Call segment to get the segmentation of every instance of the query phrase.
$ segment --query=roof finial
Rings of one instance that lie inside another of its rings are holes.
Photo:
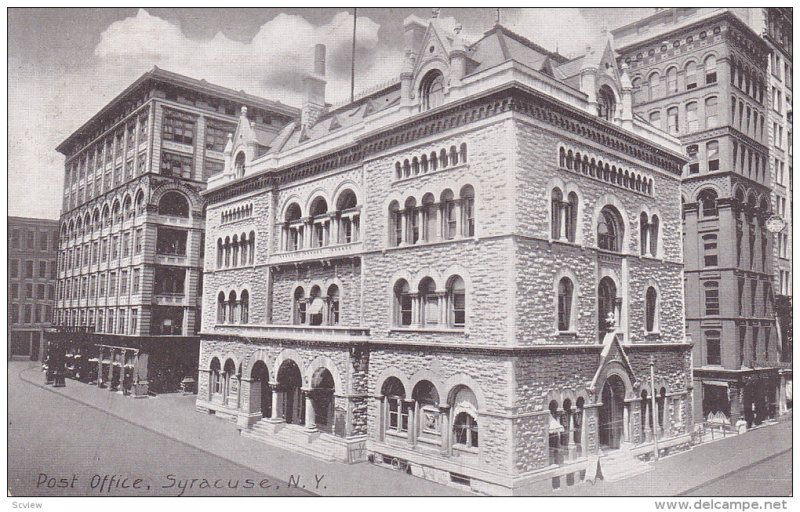
[[[495,18],[496,16],[495,23],[496,25],[500,25],[501,21],[501,10],[498,6],[498,8],[496,8]]]
[[[441,8],[433,8],[431,9],[432,13],[432,18],[437,19],[439,16]]]

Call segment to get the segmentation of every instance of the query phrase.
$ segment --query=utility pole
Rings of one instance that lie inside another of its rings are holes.
[[[655,461],[659,460],[658,438],[657,431],[658,423],[657,418],[656,399],[656,395],[654,375],[654,371],[655,361],[653,356],[651,356],[650,361],[651,398],[651,416],[653,423],[653,431],[654,453]],[[647,418],[645,418],[645,425],[646,427]]]
[[[353,25],[352,51],[351,58],[351,103],[354,102],[355,73],[355,64],[356,42],[356,34],[357,12],[357,8],[354,8]]]

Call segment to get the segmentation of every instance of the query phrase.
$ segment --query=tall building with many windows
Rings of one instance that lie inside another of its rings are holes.
[[[197,409],[236,422],[244,435],[327,459],[354,462],[366,459],[444,483],[491,494],[538,492],[573,484],[600,461],[604,475],[636,470],[657,444],[663,454],[689,448],[692,423],[691,345],[684,338],[680,179],[685,160],[678,140],[634,116],[632,81],[606,38],[570,61],[496,24],[477,41],[465,42],[459,30],[447,31],[435,16],[427,21],[411,16],[404,21],[405,60],[396,80],[349,103],[326,105],[325,49],[317,46],[315,71],[304,79],[302,115],[279,132],[264,154],[252,151],[258,137],[251,108],[242,108],[235,136],[225,149],[225,170],[211,177],[203,196],[207,202],[203,306]]]
[[[295,108],[155,68],[153,68],[120,94],[56,148],[66,156],[63,204],[60,225],[59,267],[54,331],[50,333],[52,368],[65,366],[69,376],[94,382],[110,389],[139,395],[176,389],[184,377],[195,378],[201,316],[205,205],[200,193],[208,180],[224,168],[224,148],[236,126],[238,106],[247,105],[253,113],[253,129],[258,135],[251,149],[258,152],[298,113]]]
[[[31,360],[39,360],[43,347],[43,331],[51,325],[55,295],[56,272],[56,252],[58,244],[58,225],[58,220],[16,217],[8,217],[8,327],[9,357],[16,355],[29,356]]]
[[[686,315],[687,329],[694,342],[695,416],[699,420],[734,424],[743,418],[748,425],[759,424],[785,408],[785,379],[781,372],[779,336],[776,328],[774,280],[776,261],[773,248],[783,235],[772,233],[776,205],[773,199],[782,186],[776,182],[775,167],[779,164],[772,139],[774,112],[771,103],[770,50],[765,40],[752,29],[751,10],[707,8],[657,9],[653,15],[612,31],[621,63],[630,67],[635,115],[680,139],[689,160],[684,168],[682,185]]]

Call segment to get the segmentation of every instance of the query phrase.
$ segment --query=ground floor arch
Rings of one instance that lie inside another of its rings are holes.
[[[257,404],[263,418],[267,418],[271,417],[272,411],[272,394],[269,382],[269,370],[267,366],[263,361],[259,360],[254,363],[250,376],[251,382],[251,386],[250,391],[255,405]]]
[[[302,376],[299,366],[291,359],[284,360],[279,368],[277,376],[277,383],[278,391],[283,394],[283,398],[279,412],[280,416],[288,423],[302,425],[304,422],[303,402],[301,393],[302,383]]]
[[[619,448],[623,439],[625,420],[625,385],[620,377],[612,374],[605,381],[601,394],[601,400],[602,404],[599,409],[599,442],[601,446],[613,449]]]

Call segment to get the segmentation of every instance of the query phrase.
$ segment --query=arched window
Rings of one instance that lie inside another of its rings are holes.
[[[478,448],[479,444],[478,435],[478,425],[474,416],[465,411],[457,414],[455,418],[453,427],[454,435],[453,441],[455,445],[462,445],[471,448]]]
[[[436,292],[436,286],[434,282],[431,278],[427,277],[420,282],[419,286],[420,314],[420,324],[423,326],[437,326],[440,322],[440,311],[439,296]]]
[[[667,70],[667,94],[678,93],[677,69],[678,68],[672,67]]]
[[[466,292],[464,280],[459,276],[455,276],[450,279],[447,290],[448,314],[450,327],[460,328],[465,326],[466,309],[465,305],[466,299]]]
[[[438,227],[438,205],[435,204],[435,196],[431,193],[426,193],[423,197],[422,201],[423,221],[423,237],[425,241],[431,242],[437,240],[438,234],[437,225]]]
[[[649,114],[649,121],[651,125],[659,129],[659,130],[663,130],[661,119],[661,111],[654,111]]]
[[[328,312],[327,310],[328,325],[339,325],[340,311],[340,299],[338,286],[334,285],[330,285],[327,291],[327,300]]]
[[[702,237],[703,245],[704,267],[718,266],[718,253],[717,234],[707,234]]]
[[[698,102],[691,102],[686,105],[687,127],[688,132],[693,132],[699,130],[698,111]]]
[[[658,215],[652,215],[649,230],[649,234],[650,254],[654,257],[658,257],[658,248],[660,232],[659,233],[660,225],[660,221]]]
[[[614,93],[606,84],[600,88],[597,96],[598,108],[598,117],[607,121],[613,121],[615,116],[616,106]]]
[[[667,125],[668,133],[673,134],[679,134],[679,111],[678,107],[671,107],[667,109]]]
[[[239,239],[238,235],[234,235],[231,244],[232,256],[232,260],[231,265],[236,268],[239,264]]]
[[[215,356],[211,362],[210,367],[211,373],[210,377],[211,377],[210,389],[213,394],[222,394],[222,385],[220,373],[221,367],[219,360]]]
[[[704,189],[698,196],[698,201],[701,207],[702,217],[715,217],[718,215],[717,204],[717,193],[711,189]]]
[[[403,238],[403,224],[402,220],[403,216],[399,208],[399,205],[397,201],[393,201],[389,207],[389,238],[391,245],[396,246],[394,247],[401,245]]]
[[[228,297],[228,323],[239,323],[239,304],[237,299],[237,295],[235,291],[231,291]]]
[[[349,243],[357,241],[359,237],[360,216],[357,210],[357,198],[354,192],[350,188],[341,192],[337,201],[336,208],[339,213],[338,227],[339,237],[338,243]]]
[[[441,199],[442,217],[443,221],[442,225],[443,239],[448,240],[454,239],[457,233],[457,218],[456,205],[452,190],[447,189],[441,193]]]
[[[418,436],[423,437],[431,437],[435,438],[441,435],[441,431],[439,405],[439,395],[434,385],[430,381],[424,380],[417,383],[412,392],[412,398],[416,401],[419,413],[418,417],[415,418],[415,430]]]
[[[240,324],[247,324],[249,321],[249,293],[247,290],[243,290],[241,295],[240,316]]]
[[[597,230],[597,242],[600,249],[616,252],[621,252],[624,232],[624,227],[621,216],[617,210],[611,206],[605,206],[601,211],[598,219]]]
[[[245,170],[245,156],[244,152],[239,152],[235,158],[234,169],[234,173],[236,178],[240,178],[244,176]]]
[[[598,288],[598,305],[599,339],[602,341],[606,333],[613,332],[616,330],[616,323],[620,320],[619,315],[621,308],[621,300],[617,298],[617,288],[613,280],[609,277],[604,277],[600,282]]]
[[[654,72],[648,77],[649,87],[650,100],[654,100],[659,98],[662,94],[661,93],[660,80],[660,76],[658,72]]]
[[[466,185],[461,189],[460,193],[462,220],[462,235],[466,237],[472,237],[475,233],[475,224],[474,201],[475,194],[472,185]]]
[[[717,103],[717,97],[710,97],[705,100],[706,129],[711,128],[718,126]]]
[[[409,326],[412,324],[413,312],[413,304],[410,292],[409,284],[404,280],[399,280],[394,287],[394,298],[395,320],[395,324],[399,326]]]
[[[183,194],[172,191],[163,195],[159,202],[158,209],[159,214],[178,217],[189,217],[189,202]]]
[[[563,221],[562,223],[562,213],[563,195],[560,189],[554,188],[551,192],[551,237],[553,240],[557,240],[561,239]]]
[[[568,195],[568,199],[565,204],[564,217],[566,234],[568,241],[573,243],[576,242],[578,211],[578,195],[574,192],[570,192]]]
[[[645,328],[648,333],[656,332],[657,328],[657,292],[653,286],[647,288],[646,294],[645,315]]]
[[[248,255],[248,264],[252,265],[254,262],[255,237],[255,232],[251,231],[249,234],[248,241],[249,248]]]
[[[705,72],[705,80],[706,86],[717,82],[716,61],[716,57],[712,55],[707,57],[704,64]]]
[[[420,238],[419,216],[415,198],[411,197],[406,200],[405,205],[406,227],[406,233],[404,239],[410,244],[416,244]]]
[[[574,286],[571,280],[567,277],[562,277],[558,284],[557,322],[559,331],[568,331],[573,330],[573,305]]]
[[[696,62],[692,61],[687,64],[685,69],[686,75],[686,90],[691,90],[697,87],[697,66]]]
[[[704,283],[705,303],[706,315],[719,315],[720,311],[719,292],[719,283],[716,281],[708,281]]]
[[[307,303],[305,297],[305,293],[303,287],[298,287],[295,291],[294,295],[293,314],[293,323],[297,325],[306,324],[306,319]]]
[[[425,111],[436,107],[442,104],[444,100],[444,78],[441,72],[437,70],[433,70],[428,73],[422,81],[420,88],[421,106],[421,110]]]
[[[409,403],[405,401],[405,390],[403,385],[400,380],[395,377],[389,377],[384,383],[381,389],[381,393],[385,398],[387,411],[385,412],[388,419],[385,429],[388,432],[394,432],[399,433],[408,431],[409,411]]]
[[[287,251],[296,251],[303,248],[303,227],[300,221],[302,214],[300,206],[296,203],[292,203],[287,209],[284,218],[285,223],[284,227],[285,233],[285,247]]]
[[[226,307],[225,296],[224,292],[219,292],[217,300],[217,324],[224,324],[226,320]]]

